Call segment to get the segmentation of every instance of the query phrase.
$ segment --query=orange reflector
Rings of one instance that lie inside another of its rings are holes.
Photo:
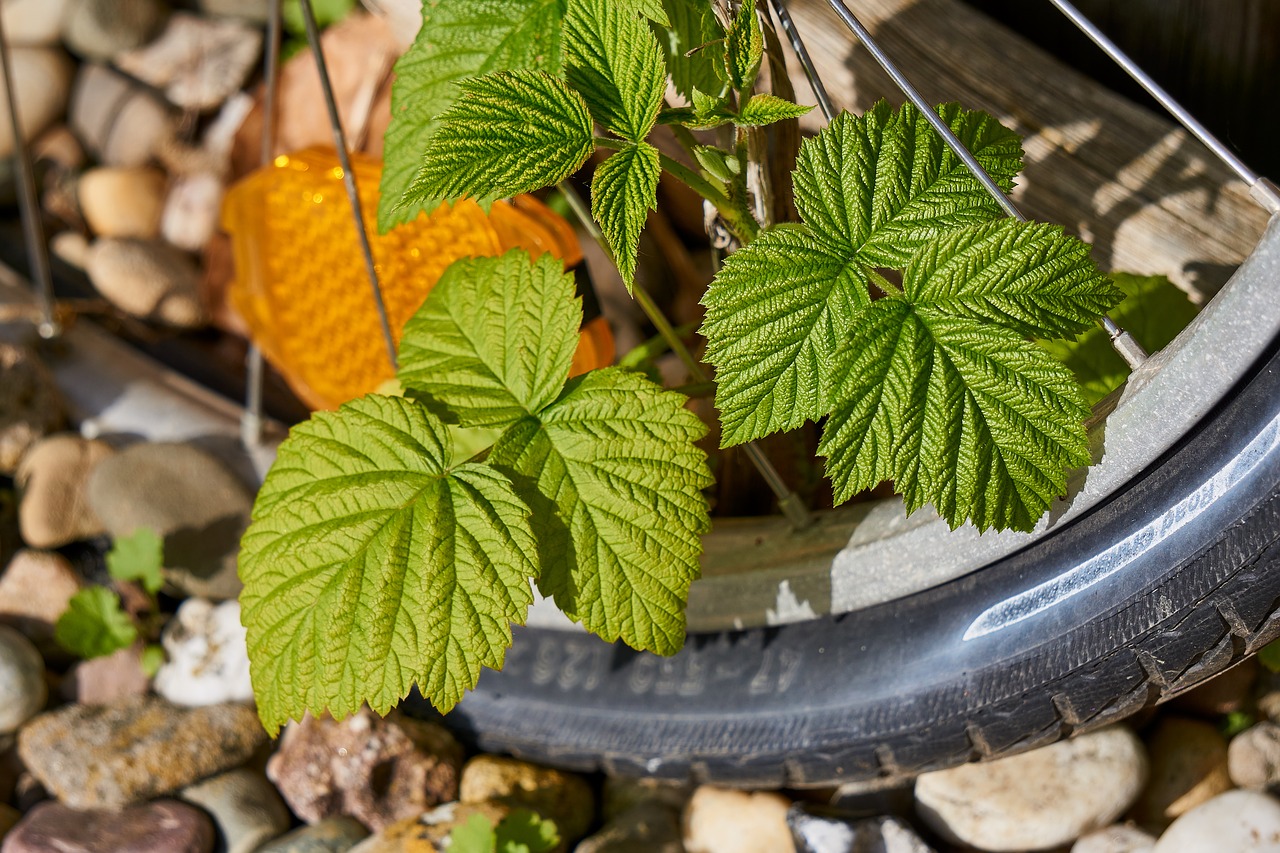
[[[236,275],[229,297],[265,354],[304,401],[315,408],[330,408],[376,389],[393,376],[335,151],[312,148],[280,157],[230,188],[223,203],[222,224],[232,238]],[[462,257],[497,255],[517,246],[536,256],[549,251],[571,268],[582,261],[581,248],[570,225],[530,195],[495,203],[487,214],[472,200],[442,206],[380,236],[374,229],[382,162],[352,153],[352,163],[390,323],[396,339],[448,265]],[[585,325],[573,366],[574,374],[609,364],[613,356],[613,339],[602,317]]]

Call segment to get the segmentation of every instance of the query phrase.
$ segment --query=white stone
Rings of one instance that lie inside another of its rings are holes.
[[[1228,748],[1228,769],[1231,780],[1240,788],[1263,789],[1280,782],[1280,726],[1268,721],[1262,721],[1237,735],[1231,741]]]
[[[795,847],[787,821],[788,799],[776,793],[739,791],[704,785],[696,790],[687,805],[683,817],[683,833],[686,853],[794,853]]]
[[[161,224],[161,234],[167,241],[180,248],[190,251],[200,251],[217,230],[224,189],[222,180],[215,175],[203,173],[180,177],[174,181],[165,203]]]
[[[1113,823],[1135,801],[1145,781],[1147,769],[1143,746],[1126,728],[1113,727],[1012,757],[924,774],[917,779],[914,792],[918,813],[922,820],[946,840],[990,851],[1044,850],[1068,844],[1091,830]]]
[[[10,56],[17,107],[25,141],[31,141],[62,114],[66,106],[71,81],[72,67],[66,56],[56,49],[40,47],[14,47]],[[14,151],[14,140],[10,123],[7,118],[8,103],[4,88],[0,85],[0,115],[7,116],[0,124],[0,157],[9,157]]]
[[[1280,850],[1280,802],[1268,795],[1254,791],[1232,790],[1219,795],[1191,810],[1173,822],[1161,836],[1152,853],[1265,853]]]
[[[251,700],[253,696],[246,645],[246,632],[240,621],[239,602],[229,601],[217,604],[204,599],[192,598],[182,604],[164,632],[162,642],[168,658],[155,675],[154,688],[158,694],[177,705],[200,706]]]
[[[1126,824],[1118,824],[1092,832],[1080,838],[1071,848],[1071,853],[1151,853],[1156,841],[1154,836],[1134,826]]]
[[[14,45],[52,45],[58,42],[69,0],[4,0],[0,7],[0,17],[6,38]]]

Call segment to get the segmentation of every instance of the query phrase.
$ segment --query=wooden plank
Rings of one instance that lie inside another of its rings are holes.
[[[925,96],[933,102],[957,101],[968,107],[987,110],[1025,137],[1026,169],[1013,198],[1030,217],[1060,223],[1094,243],[1096,259],[1105,269],[1165,274],[1200,300],[1212,295],[1251,250],[1268,217],[1249,197],[1246,188],[1199,143],[1166,119],[1112,93],[979,12],[954,0],[852,0],[849,5]],[[899,104],[902,97],[864,48],[858,46],[824,0],[791,0],[789,7],[837,107],[860,112],[882,97]],[[813,103],[812,95],[793,56],[789,59],[801,102]],[[823,123],[816,111],[805,118],[807,130],[816,131]]]

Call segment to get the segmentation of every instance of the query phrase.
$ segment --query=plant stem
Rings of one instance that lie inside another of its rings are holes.
[[[895,297],[899,297],[903,296],[903,290],[890,282],[885,278],[873,269],[866,270],[871,283],[880,290],[887,296]]]

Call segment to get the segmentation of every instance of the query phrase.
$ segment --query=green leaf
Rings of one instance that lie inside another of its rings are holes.
[[[426,407],[408,398],[369,395],[346,404],[336,412],[321,412],[292,430],[258,494],[251,525],[242,540],[239,567],[245,586],[240,598],[260,718],[273,735],[285,721],[326,710],[341,719],[366,704],[383,715],[416,684],[438,709],[449,710],[476,681],[482,666],[500,667],[511,639],[510,621],[523,621],[532,598],[529,580],[537,574],[528,506],[518,498],[508,480],[487,465],[471,463],[445,468],[451,453],[449,431]]]
[[[495,72],[461,82],[459,98],[440,118],[440,126],[426,149],[424,164],[405,195],[405,203],[428,205],[436,201],[471,197],[484,203],[557,183],[576,171],[594,150],[592,121],[583,100],[560,80],[542,71]]]
[[[506,426],[523,415],[540,411],[558,396],[567,378],[578,339],[581,311],[572,275],[564,273],[561,261],[547,253],[531,263],[527,252],[515,250],[497,258],[463,259],[450,264],[420,310],[407,322],[401,342],[399,380],[403,386],[438,401],[463,427]]]
[[[154,677],[167,658],[164,648],[157,644],[148,644],[143,650],[139,662],[143,673],[149,678]]]
[[[725,37],[725,68],[728,81],[733,88],[740,91],[747,90],[753,85],[759,70],[763,53],[763,37],[756,14],[755,4],[749,0],[742,3]]]
[[[770,94],[755,94],[743,105],[734,119],[735,124],[742,126],[764,126],[783,120],[797,118],[806,114],[814,108],[810,106],[802,106]]]
[[[613,0],[620,6],[627,10],[633,15],[640,16],[665,27],[671,25],[662,0]]]
[[[548,853],[556,848],[560,843],[560,837],[555,823],[528,809],[516,809],[501,820],[496,828],[496,850],[500,853]]]
[[[681,125],[694,129],[711,129],[728,124],[737,117],[729,107],[728,97],[709,95],[695,88],[692,97],[692,106],[664,109],[659,113],[659,123]]]
[[[565,26],[567,80],[582,96],[595,120],[620,137],[638,143],[644,140],[656,122],[666,84],[666,73],[660,48],[649,26],[615,0],[570,0]]]
[[[122,610],[118,596],[107,588],[95,585],[86,588],[72,595],[67,609],[55,623],[54,636],[59,645],[76,656],[87,659],[106,656],[132,645],[138,638],[137,628],[129,615]]]
[[[116,538],[106,556],[107,569],[113,578],[123,581],[139,581],[148,593],[155,594],[163,587],[163,539],[150,529],[143,527],[136,530],[131,535]]]
[[[652,146],[644,142],[628,146],[610,157],[597,167],[592,182],[591,201],[592,215],[600,225],[624,281],[630,292],[636,270],[638,241],[649,211],[656,208],[658,183],[660,175],[659,152]]]
[[[729,257],[702,301],[707,307],[702,333],[708,340],[707,360],[717,367],[718,388],[716,398],[722,425],[722,443],[725,447],[781,430],[793,429],[830,411],[830,381],[835,367],[834,358],[857,312],[869,304],[865,275],[859,267],[816,239],[805,226],[789,225],[766,230],[756,240]]]
[[[525,418],[510,427],[491,452],[490,463],[508,470],[531,502],[542,562],[539,590],[554,598],[561,610],[607,640],[621,639],[634,647],[671,655],[684,642],[684,609],[690,582],[698,575],[702,533],[709,529],[708,506],[700,491],[712,482],[705,455],[693,444],[707,432],[700,420],[683,407],[684,397],[660,388],[637,374],[609,367],[571,380],[562,397],[535,417]]]
[[[704,170],[714,178],[727,183],[735,180],[741,172],[741,164],[738,158],[714,146],[695,146],[693,152],[695,157]]]
[[[423,154],[439,125],[439,118],[458,97],[457,82],[495,71],[534,69],[557,75],[561,72],[561,28],[566,0],[486,0],[482,3],[462,2],[423,3],[423,24],[412,46],[396,64],[392,95],[392,118],[384,138],[384,159],[378,215],[378,229],[383,232],[400,223],[413,220],[424,207],[423,201],[401,206],[401,201],[423,164]]]
[[[1163,276],[1141,276],[1121,273],[1111,275],[1112,281],[1127,297],[1109,313],[1113,320],[1132,335],[1150,353],[1167,346],[1181,330],[1194,319],[1198,309],[1183,292]],[[1112,347],[1107,333],[1095,325],[1073,341],[1039,341],[1040,345],[1071,369],[1081,383],[1087,401],[1091,404],[1100,400],[1121,384],[1130,372],[1128,366]]]
[[[882,101],[860,117],[841,114],[815,138],[803,142],[794,175],[796,203],[802,218],[818,238],[868,266],[901,268],[917,248],[960,226],[987,221],[1002,215],[997,204],[912,105],[907,104],[895,111]],[[1009,191],[1022,164],[1019,138],[988,115],[949,104],[938,107],[938,112],[999,186]]]
[[[716,18],[708,0],[662,0],[671,26],[657,33],[663,48],[667,67],[676,90],[686,98],[691,98],[695,89],[710,92],[722,89],[719,69],[723,66],[723,44],[724,32]]]
[[[477,813],[470,816],[466,821],[455,826],[449,836],[448,853],[494,853],[498,844],[494,827],[484,815]]]

